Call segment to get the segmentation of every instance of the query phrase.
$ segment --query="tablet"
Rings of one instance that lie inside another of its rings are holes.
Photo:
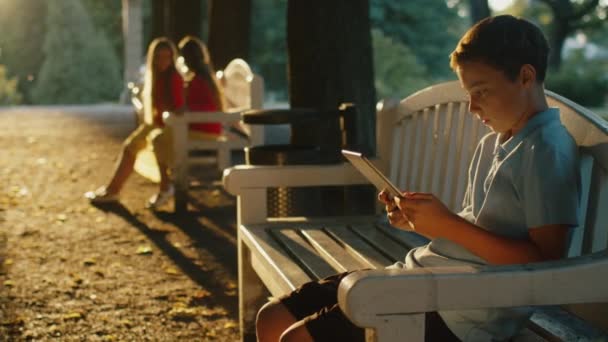
[[[382,174],[365,156],[358,152],[346,150],[341,150],[342,154],[347,158],[356,169],[360,172],[379,190],[386,190],[393,196],[400,197],[401,193],[397,187],[391,183],[389,179]]]

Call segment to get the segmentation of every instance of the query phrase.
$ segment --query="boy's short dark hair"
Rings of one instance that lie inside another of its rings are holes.
[[[454,70],[464,62],[482,62],[492,66],[504,72],[511,81],[516,79],[522,66],[528,63],[535,68],[537,81],[542,83],[545,79],[549,49],[546,38],[538,27],[529,21],[509,15],[500,15],[502,16],[489,17],[480,21],[467,31],[458,44],[456,48],[450,55],[450,66]]]

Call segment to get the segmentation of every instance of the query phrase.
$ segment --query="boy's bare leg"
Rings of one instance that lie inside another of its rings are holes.
[[[314,340],[307,329],[305,325],[305,321],[302,320],[297,322],[288,328],[280,337],[279,342],[314,342]]]
[[[297,322],[296,318],[289,312],[285,306],[278,301],[274,300],[269,302],[262,307],[258,313],[256,323],[256,334],[259,342],[277,342],[281,336],[286,330]]]

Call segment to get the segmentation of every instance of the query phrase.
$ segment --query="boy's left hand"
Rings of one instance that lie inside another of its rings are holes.
[[[432,227],[436,229],[440,227],[445,227],[446,222],[453,220],[455,214],[448,209],[440,200],[430,193],[405,192],[403,198],[395,198],[395,202],[400,209],[413,224],[417,231]]]

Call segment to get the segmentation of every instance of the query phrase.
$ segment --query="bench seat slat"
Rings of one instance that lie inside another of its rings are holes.
[[[351,225],[352,230],[361,236],[376,248],[380,252],[384,254],[389,258],[391,263],[399,260],[403,260],[408,250],[407,248],[390,238],[380,231],[372,224],[366,225],[358,224]]]
[[[252,253],[252,263],[254,268],[266,286],[274,296],[278,296],[289,292],[293,290],[304,283],[311,281],[311,277],[305,273],[297,263],[287,256],[283,249],[271,235],[267,231],[265,227],[261,226],[241,226],[240,232],[244,242],[249,246]]]
[[[269,229],[268,232],[282,244],[288,254],[297,259],[297,261],[312,278],[321,279],[340,272],[335,269],[326,261],[319,256],[312,246],[294,230],[291,228],[285,228],[283,229]]]
[[[302,229],[301,232],[308,240],[321,256],[336,269],[340,272],[350,271],[364,268],[366,266],[360,261],[356,259],[353,255],[349,254],[347,250],[333,239],[327,232],[320,228],[312,229]]]
[[[353,255],[361,260],[364,264],[366,268],[383,268],[391,264],[393,262],[381,253],[358,235],[346,227],[341,225],[328,225],[325,229],[337,240]]]
[[[376,225],[377,229],[381,231],[405,246],[408,250],[428,243],[430,240],[414,232],[405,231],[395,228],[391,226],[387,223],[378,223]]]

